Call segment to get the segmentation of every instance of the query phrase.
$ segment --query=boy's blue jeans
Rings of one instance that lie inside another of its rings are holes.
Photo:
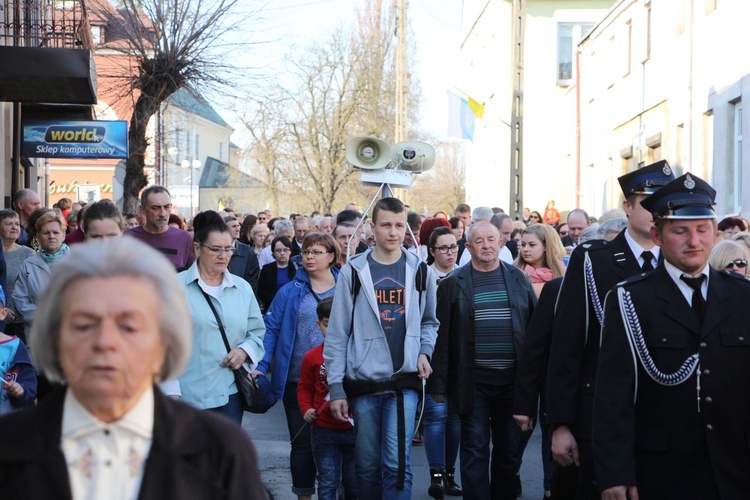
[[[355,446],[355,429],[340,430],[313,426],[311,431],[313,456],[317,467],[318,475],[318,500],[336,500],[339,487],[343,484],[344,491],[346,500],[357,498],[356,489]]]
[[[356,440],[355,453],[356,457],[357,489],[360,500],[380,500],[385,498],[391,500],[410,499],[412,490],[412,474],[410,470],[410,450],[415,424],[414,418],[419,398],[417,391],[404,388],[403,393],[405,424],[405,484],[402,490],[396,489],[398,470],[398,400],[395,392],[359,396],[349,400],[354,413]]]

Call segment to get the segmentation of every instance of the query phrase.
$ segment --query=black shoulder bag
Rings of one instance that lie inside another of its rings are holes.
[[[232,370],[244,410],[253,413],[265,413],[270,407],[263,405],[261,391],[256,380],[244,366],[240,366],[237,370]],[[231,350],[222,321],[209,296],[206,292],[201,289],[201,291],[216,319],[227,353]]]

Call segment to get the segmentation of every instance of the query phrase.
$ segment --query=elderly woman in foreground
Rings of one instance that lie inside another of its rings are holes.
[[[252,445],[242,429],[224,418],[166,398],[153,385],[163,379],[177,377],[191,354],[190,313],[171,264],[158,252],[130,237],[78,245],[58,264],[38,308],[31,345],[37,365],[49,379],[67,383],[35,407],[0,419],[0,498],[121,498],[125,499],[200,498],[265,498]]]

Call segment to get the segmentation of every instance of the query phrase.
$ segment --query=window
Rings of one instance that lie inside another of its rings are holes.
[[[726,207],[729,211],[740,214],[742,205],[741,195],[742,175],[742,103],[738,101],[730,106],[730,127],[731,137],[729,165],[726,182]]]
[[[567,84],[573,79],[574,73],[574,56],[576,47],[583,37],[594,25],[593,23],[559,23],[557,40],[558,44],[557,71],[557,79],[558,83]]]
[[[624,75],[628,75],[631,71],[632,44],[632,20],[627,20],[625,27],[625,47],[623,47],[625,57],[624,66]]]
[[[91,32],[93,41],[95,45],[98,45],[103,43],[103,35],[104,31],[102,26],[95,25],[91,25]]]
[[[645,60],[650,59],[651,54],[652,32],[652,14],[650,5],[648,5],[646,16],[646,29],[645,52]]]

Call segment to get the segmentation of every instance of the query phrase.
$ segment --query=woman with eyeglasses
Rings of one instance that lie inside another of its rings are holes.
[[[543,221],[542,217],[540,213],[536,211],[532,211],[529,216],[529,220],[528,225],[542,223]]]
[[[259,306],[251,287],[245,280],[229,273],[227,267],[234,251],[229,229],[221,216],[216,211],[207,211],[198,214],[193,220],[194,232],[193,248],[197,258],[190,268],[178,274],[178,278],[184,285],[193,324],[193,347],[187,367],[179,379],[182,400],[198,408],[218,412],[241,424],[244,411],[233,372],[244,364],[247,370],[252,370],[262,358],[264,353],[263,340],[265,330]],[[220,326],[224,328],[224,334],[230,347],[228,352]]]
[[[253,376],[265,376],[272,370],[271,384],[273,397],[283,401],[291,444],[290,465],[292,477],[292,491],[300,499],[309,499],[315,492],[315,482],[317,471],[312,452],[310,427],[305,422],[299,408],[297,397],[297,384],[299,380],[302,360],[307,352],[323,343],[324,338],[317,324],[317,303],[328,297],[333,297],[339,271],[335,266],[339,259],[339,245],[329,233],[311,232],[305,236],[300,253],[301,265],[297,270],[293,280],[280,288],[270,305],[265,316],[266,334],[264,341],[265,354]]]
[[[538,297],[545,283],[555,278],[562,277],[565,271],[565,266],[561,260],[565,255],[565,250],[559,237],[554,228],[546,224],[532,224],[523,231],[518,256],[514,262],[515,266],[525,271],[531,280],[533,288]]]
[[[449,219],[439,218],[428,218],[423,221],[421,226],[417,235],[419,238],[420,243],[419,250],[419,255],[422,260],[428,261],[429,251],[428,240],[435,229],[441,227],[450,227]]]
[[[564,222],[560,224],[555,228],[558,234],[558,235],[561,239],[564,237],[569,235],[568,224]]]
[[[728,270],[747,277],[748,255],[742,245],[734,241],[725,241],[720,242],[714,246],[708,261],[711,267],[718,271]]]
[[[280,288],[288,283],[294,278],[296,271],[296,266],[290,265],[291,249],[291,242],[289,238],[285,236],[278,236],[273,239],[271,246],[274,262],[264,266],[261,270],[258,283],[258,295],[263,313],[267,311],[277,292]]]
[[[463,491],[455,481],[455,464],[459,448],[461,423],[457,414],[450,410],[445,396],[435,395],[428,378],[427,385],[427,394],[424,403],[424,424],[423,441],[431,475],[431,482],[427,493],[434,498],[444,498],[444,495],[461,496]],[[458,267],[456,263],[459,248],[455,234],[450,227],[437,227],[429,236],[429,255],[426,261],[439,281]]]

